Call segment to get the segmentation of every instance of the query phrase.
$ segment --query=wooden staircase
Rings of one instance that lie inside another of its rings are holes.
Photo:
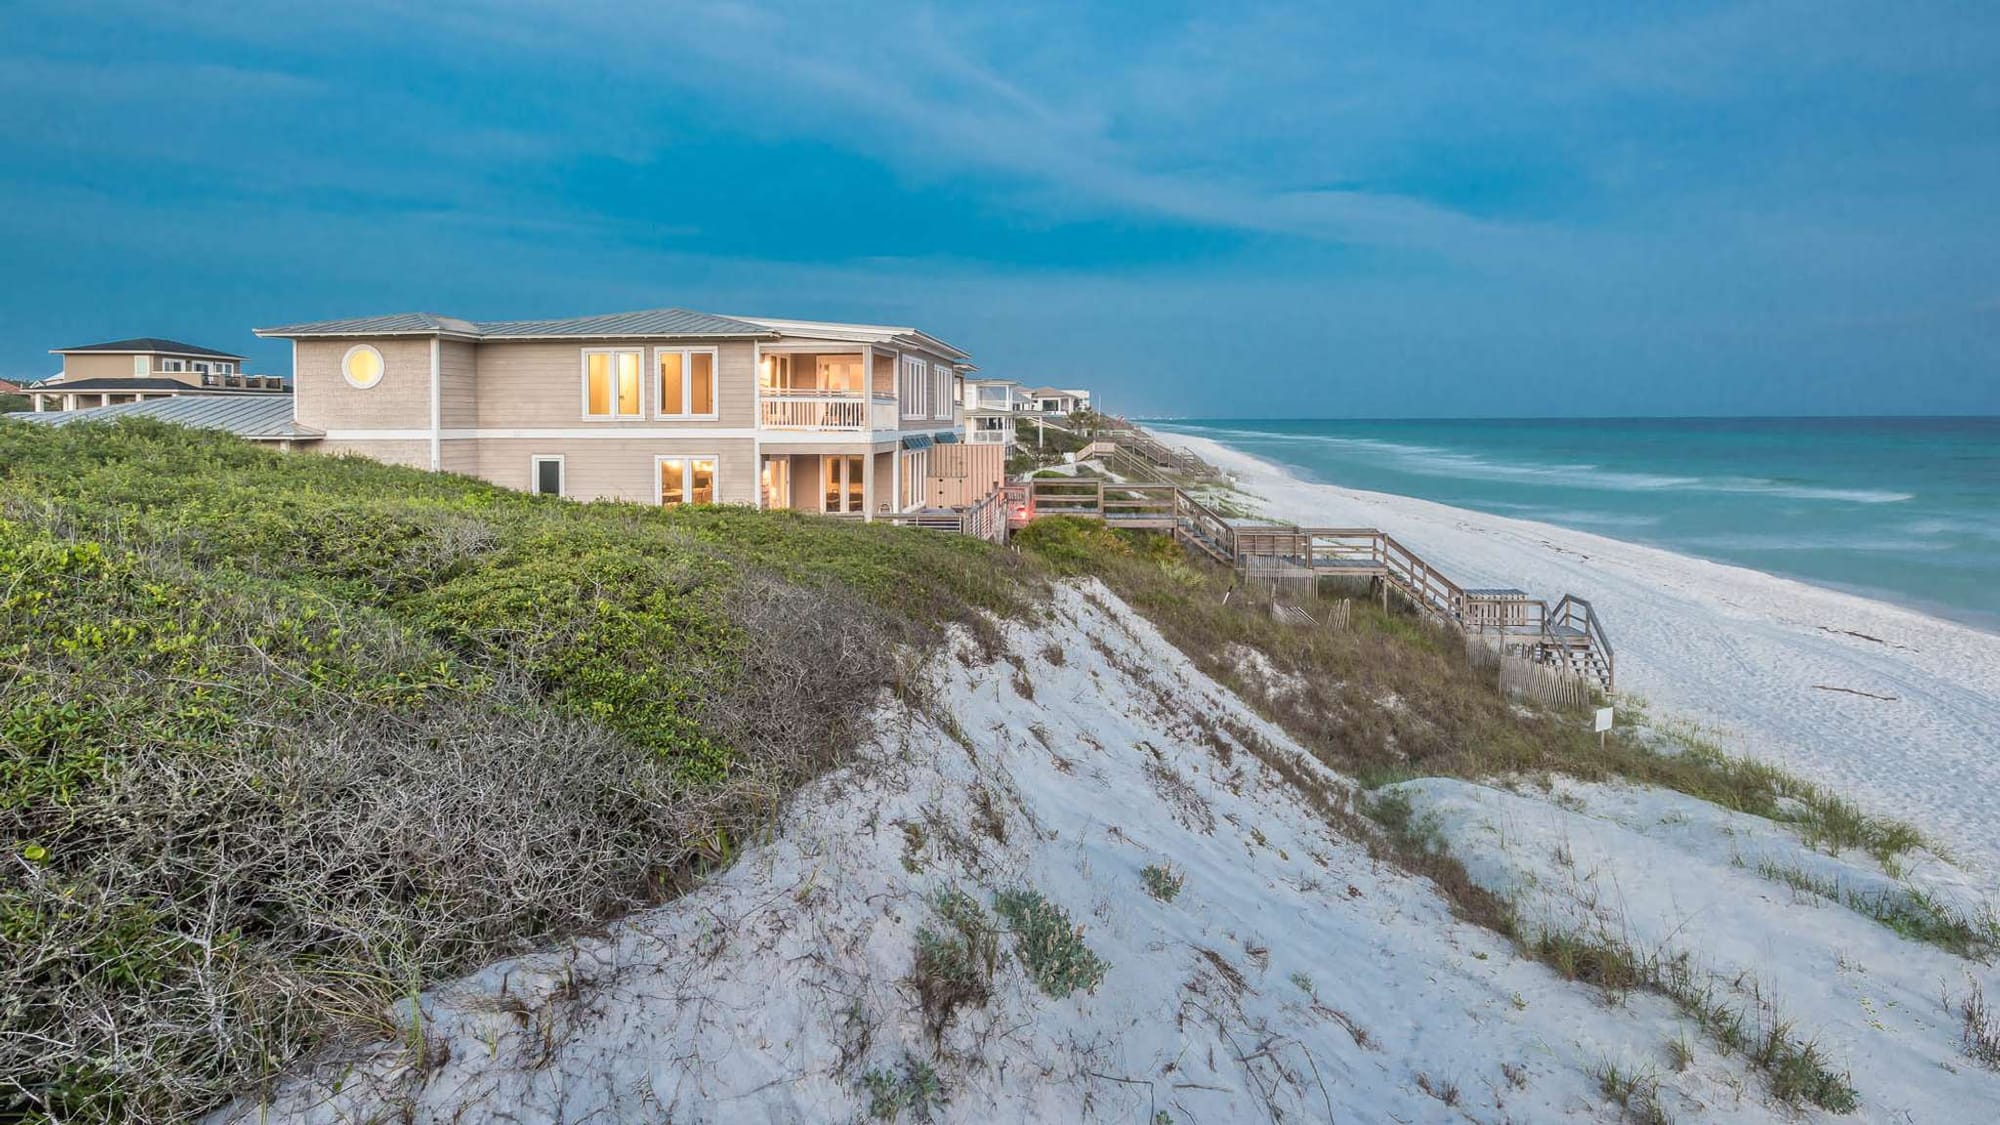
[[[1420,612],[1467,633],[1496,638],[1502,649],[1565,670],[1609,694],[1615,686],[1615,653],[1589,601],[1566,593],[1553,607],[1518,590],[1467,590],[1386,532],[1373,528],[1320,528],[1259,521],[1232,521],[1177,486],[1163,483],[1117,483],[1099,479],[1039,478],[1026,482],[1018,522],[1050,515],[1070,515],[1100,520],[1113,527],[1167,531],[1190,552],[1253,577],[1316,580],[1324,575],[1366,578],[1396,592]]]

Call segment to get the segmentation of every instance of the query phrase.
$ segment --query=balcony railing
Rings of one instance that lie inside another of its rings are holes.
[[[808,389],[766,389],[759,392],[759,423],[765,429],[857,431],[875,429],[895,429],[898,424],[894,395]]]

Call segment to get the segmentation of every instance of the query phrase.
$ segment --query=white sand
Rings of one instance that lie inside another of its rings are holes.
[[[1552,601],[1567,591],[1592,601],[1617,653],[1619,689],[1647,700],[1655,719],[1674,714],[1716,727],[1724,745],[1820,781],[1876,811],[1909,819],[1947,847],[1990,890],[2000,869],[2000,636],[1903,608],[1758,572],[1541,523],[1479,513],[1418,499],[1302,482],[1279,467],[1210,440],[1162,432],[1161,440],[1186,447],[1237,476],[1240,487],[1262,500],[1265,514],[1303,524],[1382,527],[1465,586],[1517,586]]]
[[[1784,1108],[1740,1054],[1722,1055],[1662,997],[1636,992],[1617,1004],[1522,957],[1499,936],[1456,918],[1430,884],[1374,860],[1303,798],[1286,771],[1343,794],[1348,786],[1204,674],[1101,586],[1060,589],[1045,621],[1004,626],[1011,661],[980,662],[969,641],[929,662],[923,714],[889,699],[859,760],[802,790],[775,833],[706,886],[589,939],[497,964],[423,995],[401,1038],[333,1059],[262,1107],[248,1101],[218,1121],[818,1122],[867,1120],[866,1071],[899,1068],[906,1055],[934,1061],[949,1099],[938,1122],[1409,1122],[1622,1120],[1593,1073],[1606,1062],[1661,1078],[1660,1104],[1678,1121],[1779,1122],[1824,1119]],[[1731,851],[1803,865],[1846,887],[1880,879],[1866,864],[1815,856],[1782,829],[1669,795],[1595,786],[1566,804],[1459,783],[1409,785],[1490,884],[1517,891],[1538,871],[1550,911],[1592,903],[1580,924],[1619,927],[1623,907],[1648,947],[1688,947],[1721,973],[1748,961],[1768,986],[1721,985],[1755,1030],[1775,1005],[1861,1093],[1860,1121],[1971,1121],[2000,1099],[2000,1076],[1957,1057],[1957,1026],[1926,989],[2000,991],[2000,980],[1835,907],[1794,908],[1787,888],[1732,869]],[[983,902],[1013,886],[1033,886],[1067,910],[1108,970],[1094,992],[1047,996],[1028,980],[1005,938],[990,1001],[963,1011],[935,1045],[924,1028],[910,977],[919,927],[940,925],[930,897],[955,887]],[[1655,885],[1627,901],[1621,888],[1660,866],[1733,875]],[[1164,862],[1185,881],[1170,903],[1147,894],[1141,869]],[[1573,868],[1560,878],[1544,862],[1556,840],[1575,839]],[[1693,1049],[1687,1070],[1669,1068],[1665,1044],[1686,1037]],[[1586,883],[1606,890],[1558,898],[1555,889]],[[1813,984],[1839,970],[1839,990]]]

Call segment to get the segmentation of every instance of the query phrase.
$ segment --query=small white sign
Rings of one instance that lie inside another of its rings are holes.
[[[1613,728],[1614,709],[1610,707],[1596,708],[1594,730],[1596,732],[1606,732]]]

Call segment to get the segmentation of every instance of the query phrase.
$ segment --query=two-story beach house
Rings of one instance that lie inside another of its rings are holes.
[[[938,446],[964,446],[962,380],[972,368],[966,353],[915,328],[721,316],[677,308],[557,320],[482,322],[418,313],[294,324],[256,330],[294,345],[295,424],[320,452],[352,452],[395,463],[478,476],[509,487],[582,499],[611,498],[657,504],[733,503],[873,519],[986,496],[1002,482],[1004,451],[962,447],[945,458]]]
[[[63,359],[62,373],[24,389],[36,412],[77,410],[187,395],[237,395],[282,394],[286,389],[281,377],[242,373],[242,356],[162,338],[137,338],[50,350]]]
[[[968,441],[974,444],[996,444],[1010,447],[1015,444],[1016,436],[1015,422],[1018,415],[1027,409],[1029,402],[1026,389],[1017,380],[968,378],[964,382],[964,406]]]
[[[1091,392],[1087,390],[1044,387],[1027,392],[1030,405],[1028,409],[1035,413],[1064,415],[1092,409]]]

